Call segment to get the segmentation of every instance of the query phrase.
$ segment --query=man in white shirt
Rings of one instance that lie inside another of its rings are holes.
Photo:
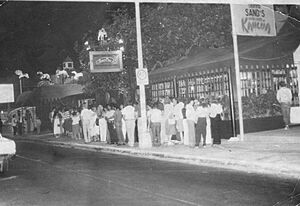
[[[292,93],[290,89],[286,87],[286,86],[285,82],[281,81],[282,82],[279,82],[280,89],[277,92],[277,96],[276,94],[277,99],[280,104],[282,112],[283,118],[285,125],[285,129],[286,131],[289,127],[290,121],[290,110],[292,103]]]
[[[136,115],[135,109],[129,102],[126,107],[123,108],[122,113],[124,120],[125,120],[126,130],[128,138],[128,145],[132,147],[134,146],[134,138],[135,126],[135,122],[137,114]]]
[[[184,144],[182,143],[184,142],[183,139],[183,117],[182,110],[184,107],[184,103],[182,102],[178,102],[177,104],[177,101],[174,97],[173,101],[174,109],[174,115],[176,122],[176,128],[180,135],[180,143]]]
[[[154,103],[153,107],[154,108],[149,111],[150,129],[151,128],[153,140],[152,141],[154,146],[160,146],[161,144],[161,129],[162,113],[160,109],[158,109],[158,104],[156,103]]]
[[[206,145],[207,126],[207,119],[209,115],[209,109],[207,104],[203,99],[201,103],[198,107],[197,107],[195,116],[196,122],[196,127],[195,144],[196,148],[198,148],[201,140],[201,134],[203,139],[202,143],[204,148]]]
[[[81,112],[80,117],[82,123],[82,127],[84,139],[85,143],[87,143],[91,142],[91,136],[89,126],[90,128],[90,120],[92,115],[92,111],[88,109],[88,107],[87,103],[83,103],[83,108]]]

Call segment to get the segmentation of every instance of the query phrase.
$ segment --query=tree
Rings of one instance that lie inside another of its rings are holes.
[[[141,4],[141,16],[144,65],[150,70],[155,69],[159,66],[162,67],[188,55],[192,52],[194,47],[223,47],[230,46],[232,41],[231,34],[230,15],[229,5],[211,4]],[[97,34],[92,31],[84,34],[81,45],[87,40],[91,45],[92,49],[99,50],[112,50],[117,49],[117,39],[121,37],[124,41],[125,50],[124,55],[124,64],[125,70],[121,73],[116,73],[93,75],[86,89],[92,93],[101,90],[119,89],[120,85],[115,82],[123,82],[126,89],[135,90],[135,68],[137,68],[137,52],[135,18],[133,4],[120,8],[112,15],[112,22],[104,26],[108,34],[110,40],[104,47],[97,45],[96,38]],[[83,69],[88,71],[88,52],[85,46],[80,46],[79,56]]]

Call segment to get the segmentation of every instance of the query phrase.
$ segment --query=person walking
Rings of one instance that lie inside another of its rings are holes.
[[[158,110],[158,104],[156,103],[154,103],[153,107],[149,112],[150,127],[152,132],[152,136],[153,138],[152,140],[153,146],[160,146],[161,144],[161,126],[162,116],[162,112],[159,108]]]
[[[282,81],[278,83],[280,88],[277,92],[276,97],[278,101],[280,104],[283,117],[284,122],[285,124],[285,128],[283,129],[287,130],[289,129],[290,119],[290,110],[292,103],[292,94],[291,90],[287,87],[285,82]]]
[[[134,138],[135,126],[135,122],[137,114],[136,115],[135,108],[131,105],[133,104],[129,103],[124,108],[122,112],[124,120],[125,120],[126,129],[128,138],[128,145],[132,147],[134,146]]]
[[[16,136],[17,134],[17,130],[18,130],[17,126],[18,122],[16,115],[14,114],[12,118],[12,124],[11,122],[13,129],[13,135]]]

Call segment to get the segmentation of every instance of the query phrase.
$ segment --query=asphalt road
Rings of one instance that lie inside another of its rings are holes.
[[[55,147],[36,143],[22,142],[17,142],[17,158],[11,162],[8,173],[0,177],[0,206],[29,205],[46,206],[50,205],[75,206],[95,205],[100,206],[136,206],[168,205],[172,206],[181,205],[200,205],[204,206],[219,205],[239,206],[246,205],[256,206],[267,205],[297,205],[300,201],[299,193],[300,183],[294,180],[280,179],[273,177],[244,173],[216,168],[204,167],[139,158],[73,149]]]

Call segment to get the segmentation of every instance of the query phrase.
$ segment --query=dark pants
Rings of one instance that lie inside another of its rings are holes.
[[[118,144],[123,144],[125,142],[124,139],[124,138],[122,130],[122,124],[120,123],[116,123],[115,125],[116,133],[118,141]]]
[[[207,124],[206,122],[206,118],[198,118],[198,120],[196,126],[195,142],[195,146],[199,146],[201,138],[201,134],[203,137],[203,145],[206,145],[206,128]]]
[[[221,118],[219,113],[215,118],[211,118],[211,133],[213,140],[213,144],[221,144],[221,136],[222,132],[221,125],[222,127],[221,121],[222,123]]]
[[[17,134],[17,130],[18,130],[17,126],[13,126],[13,135],[16,135]]]
[[[117,143],[118,141],[116,130],[114,127],[114,123],[112,122],[108,122],[108,126],[109,136],[108,143],[111,144]]]
[[[291,105],[288,103],[281,103],[281,108],[284,122],[286,126],[290,124],[290,109]]]
[[[153,138],[152,141],[154,145],[160,145],[161,143],[161,139],[160,135],[161,131],[161,123],[151,123],[151,127],[152,135]]]
[[[23,134],[23,124],[20,122],[19,121],[17,125],[18,129],[18,134],[21,135]]]

